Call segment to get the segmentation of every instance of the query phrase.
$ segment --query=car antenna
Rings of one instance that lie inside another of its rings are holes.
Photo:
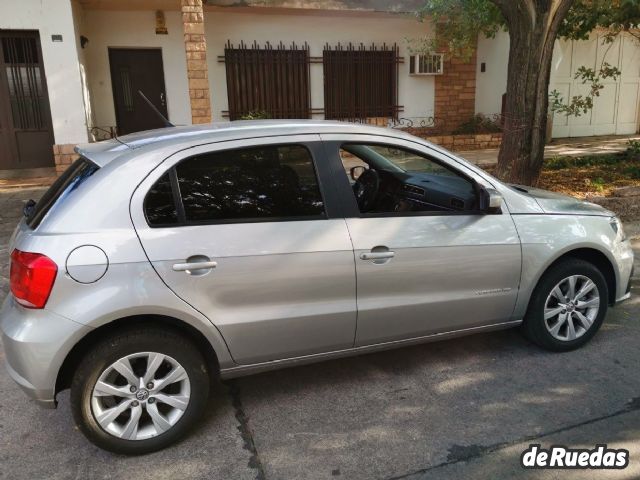
[[[144,94],[141,90],[138,90],[138,93],[142,98],[159,118],[161,118],[164,124],[164,127],[175,127],[175,125],[170,122],[169,121],[156,107]]]

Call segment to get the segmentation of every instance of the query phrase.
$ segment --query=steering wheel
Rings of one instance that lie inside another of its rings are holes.
[[[373,169],[368,169],[359,176],[354,185],[354,191],[358,206],[361,212],[366,212],[370,210],[374,207],[380,185],[380,181],[379,174]]]

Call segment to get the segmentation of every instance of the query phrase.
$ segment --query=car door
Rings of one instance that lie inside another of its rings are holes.
[[[174,293],[207,316],[222,334],[235,361],[240,364],[250,364],[353,347],[356,323],[355,280],[353,251],[345,221],[336,214],[336,203],[324,186],[326,173],[317,167],[323,151],[318,135],[302,135],[226,142],[192,148],[172,156],[151,173],[135,192],[132,201],[132,218],[144,250],[159,275]]]
[[[509,322],[518,293],[521,265],[521,248],[516,228],[505,207],[496,214],[448,210],[435,212],[391,211],[383,213],[361,213],[344,170],[358,165],[358,157],[340,151],[346,144],[375,145],[411,156],[411,161],[430,162],[431,170],[445,169],[457,183],[468,181],[471,188],[492,186],[470,169],[419,143],[389,137],[334,135],[322,135],[328,154],[333,161],[337,184],[348,200],[345,210],[346,220],[354,247],[356,263],[358,320],[356,346],[360,346]],[[409,198],[422,188],[412,184],[411,172],[400,175],[408,179],[401,187]],[[423,179],[422,187],[432,180]]]

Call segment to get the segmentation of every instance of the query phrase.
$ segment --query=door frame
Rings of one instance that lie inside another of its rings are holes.
[[[53,129],[53,121],[51,113],[50,99],[44,62],[42,52],[42,46],[40,32],[37,30],[26,30],[0,29],[0,104],[5,99],[7,103],[4,109],[0,108],[0,122],[4,122],[5,128],[2,130],[5,132],[0,138],[6,138],[9,146],[10,153],[20,164],[20,154],[18,148],[18,143],[16,137],[16,130],[27,131],[46,131],[48,133],[50,148],[50,161],[49,165],[43,165],[39,167],[31,167],[9,166],[5,168],[0,164],[0,171],[4,171],[18,170],[32,168],[47,168],[56,166],[53,151],[53,147],[55,140]],[[5,73],[4,51],[1,40],[5,37],[19,37],[34,38],[36,46],[37,58],[40,74],[42,91],[45,99],[42,117],[45,128],[41,130],[27,129],[16,129],[13,122],[13,114],[10,100],[9,87],[9,80]]]
[[[222,232],[233,227],[257,229],[279,224],[283,226],[295,224],[302,225],[312,222],[328,227],[344,227],[344,238],[345,246],[340,252],[347,252],[348,263],[343,263],[353,276],[353,325],[341,323],[354,330],[349,332],[349,338],[334,346],[333,350],[353,349],[357,327],[357,316],[355,292],[355,270],[353,254],[353,245],[349,237],[334,186],[329,177],[328,162],[322,161],[324,157],[324,149],[319,135],[312,133],[279,134],[262,137],[235,138],[219,141],[211,141],[203,144],[185,143],[177,144],[162,152],[164,159],[148,164],[149,173],[133,192],[129,207],[132,222],[146,255],[152,263],[166,261],[155,259],[154,251],[147,242],[150,236],[159,235],[158,229],[168,232],[192,231],[192,233],[204,228],[217,228]],[[146,218],[144,210],[145,199],[152,186],[164,175],[181,162],[199,155],[227,150],[286,144],[305,146],[310,153],[322,197],[325,204],[325,218],[288,220],[280,218],[264,221],[249,220],[240,222],[215,222],[185,225],[171,225],[159,227],[150,226]],[[218,317],[211,316],[211,312],[204,311],[177,292],[163,279],[168,288],[183,302],[196,309],[211,322],[212,326],[226,343],[235,366],[266,362],[278,362],[301,356],[297,354],[276,359],[250,361],[238,354],[238,350],[233,347],[234,337],[229,336],[228,326]],[[243,257],[244,255],[214,255],[210,257],[224,260]],[[319,248],[312,253],[330,253]],[[303,355],[323,355],[325,352],[301,354]],[[271,252],[265,255],[279,255],[283,252]],[[158,276],[162,278],[161,272],[154,267]],[[296,253],[300,254],[311,253],[302,251]]]
[[[113,64],[111,54],[116,51],[147,51],[152,50],[159,51],[160,65],[162,72],[161,80],[162,84],[162,90],[164,91],[167,116],[168,118],[168,98],[166,86],[165,75],[163,52],[163,47],[133,47],[117,46],[115,47],[108,47],[108,58],[111,86],[111,95],[113,103],[116,122],[116,132],[120,135],[119,129],[121,124],[121,120],[118,109],[115,92],[115,86]],[[134,96],[138,96],[137,92],[133,92]]]
[[[448,215],[452,216],[477,215],[487,215],[479,211],[466,212],[462,211],[434,212],[430,211],[418,212],[395,212],[388,214],[362,214],[359,209],[341,159],[340,152],[341,145],[348,144],[367,144],[393,147],[416,152],[416,154],[428,157],[435,163],[445,166],[474,183],[478,187],[495,189],[494,185],[484,177],[453,158],[441,153],[427,145],[409,139],[392,136],[365,134],[333,133],[322,133],[320,136],[325,150],[326,168],[331,176],[335,194],[339,201],[341,212],[343,218],[359,218],[406,217],[439,216]],[[506,204],[500,213],[491,213],[490,215],[509,214]]]

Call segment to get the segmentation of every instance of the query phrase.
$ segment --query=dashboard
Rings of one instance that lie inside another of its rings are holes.
[[[403,211],[469,211],[476,208],[476,192],[473,184],[464,178],[452,175],[442,175],[418,172],[393,172],[381,170],[377,170],[380,177],[380,186],[376,206],[373,211],[378,212]]]

